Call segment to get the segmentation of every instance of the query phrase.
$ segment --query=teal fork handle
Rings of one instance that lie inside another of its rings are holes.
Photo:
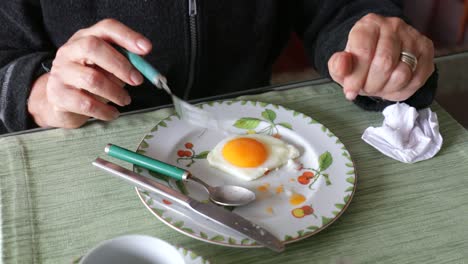
[[[138,71],[146,78],[152,83],[160,88],[162,88],[163,87],[159,87],[159,81],[162,77],[165,81],[165,77],[148,62],[142,57],[125,49],[121,47],[116,47],[117,50],[121,52]]]
[[[110,156],[139,166],[162,174],[173,178],[179,180],[186,180],[190,174],[190,172],[180,168],[146,156],[129,150],[112,144],[108,144],[105,149],[105,152]]]

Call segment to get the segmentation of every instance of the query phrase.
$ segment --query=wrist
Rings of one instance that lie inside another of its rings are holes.
[[[47,96],[46,89],[49,73],[45,73],[38,78],[33,84],[31,90],[27,103],[27,109],[33,120],[37,125],[43,127],[47,126],[46,121],[45,123],[44,117],[45,109],[47,105]]]

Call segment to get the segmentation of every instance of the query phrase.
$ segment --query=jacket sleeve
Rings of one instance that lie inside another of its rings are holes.
[[[297,17],[295,26],[298,34],[303,37],[304,44],[310,59],[314,66],[323,76],[330,77],[327,64],[330,57],[336,52],[341,51],[345,48],[350,30],[358,20],[367,14],[374,13],[384,16],[400,17],[404,19],[402,9],[402,3],[398,0],[336,0],[332,1],[326,0],[304,0],[297,11],[300,15]],[[419,109],[429,106],[432,102],[434,98],[437,85],[437,71],[435,71],[425,84],[411,97],[404,102]],[[362,96],[358,96],[354,102],[361,107],[368,110],[378,111],[395,102]]]
[[[7,1],[0,1],[0,133],[18,131],[36,127],[32,119],[27,110],[27,102],[33,82],[41,75],[47,71],[47,67],[44,65],[49,65],[54,55],[54,49],[48,40],[47,35],[43,27],[40,1],[28,0],[9,0]]]

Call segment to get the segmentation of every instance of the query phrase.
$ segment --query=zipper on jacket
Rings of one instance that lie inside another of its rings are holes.
[[[189,21],[190,39],[190,49],[189,68],[187,84],[183,98],[188,99],[191,90],[194,82],[195,66],[197,55],[198,42],[197,29],[197,23],[196,19],[197,13],[197,6],[196,0],[188,0]]]

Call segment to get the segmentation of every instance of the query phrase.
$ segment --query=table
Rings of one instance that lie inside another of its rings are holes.
[[[285,252],[279,254],[266,249],[242,249],[225,247],[204,243],[180,234],[157,220],[141,203],[132,187],[90,165],[97,156],[104,156],[103,147],[110,142],[135,150],[141,138],[160,120],[173,112],[170,108],[127,115],[109,123],[93,122],[78,130],[58,129],[0,137],[0,172],[1,260],[5,263],[70,263],[101,241],[125,234],[145,234],[157,237],[192,250],[214,263],[373,263],[381,262],[396,263],[462,263],[468,260],[468,132],[435,102],[431,107],[438,115],[444,143],[438,155],[432,159],[414,164],[403,164],[381,154],[359,138],[366,127],[380,125],[383,119],[381,113],[363,111],[345,99],[338,85],[324,81],[298,83],[289,87],[277,87],[269,92],[239,97],[278,104],[305,113],[328,127],[348,148],[355,162],[358,176],[357,190],[349,207],[342,216],[327,229],[302,241],[287,245]],[[127,164],[108,158],[128,168]]]

